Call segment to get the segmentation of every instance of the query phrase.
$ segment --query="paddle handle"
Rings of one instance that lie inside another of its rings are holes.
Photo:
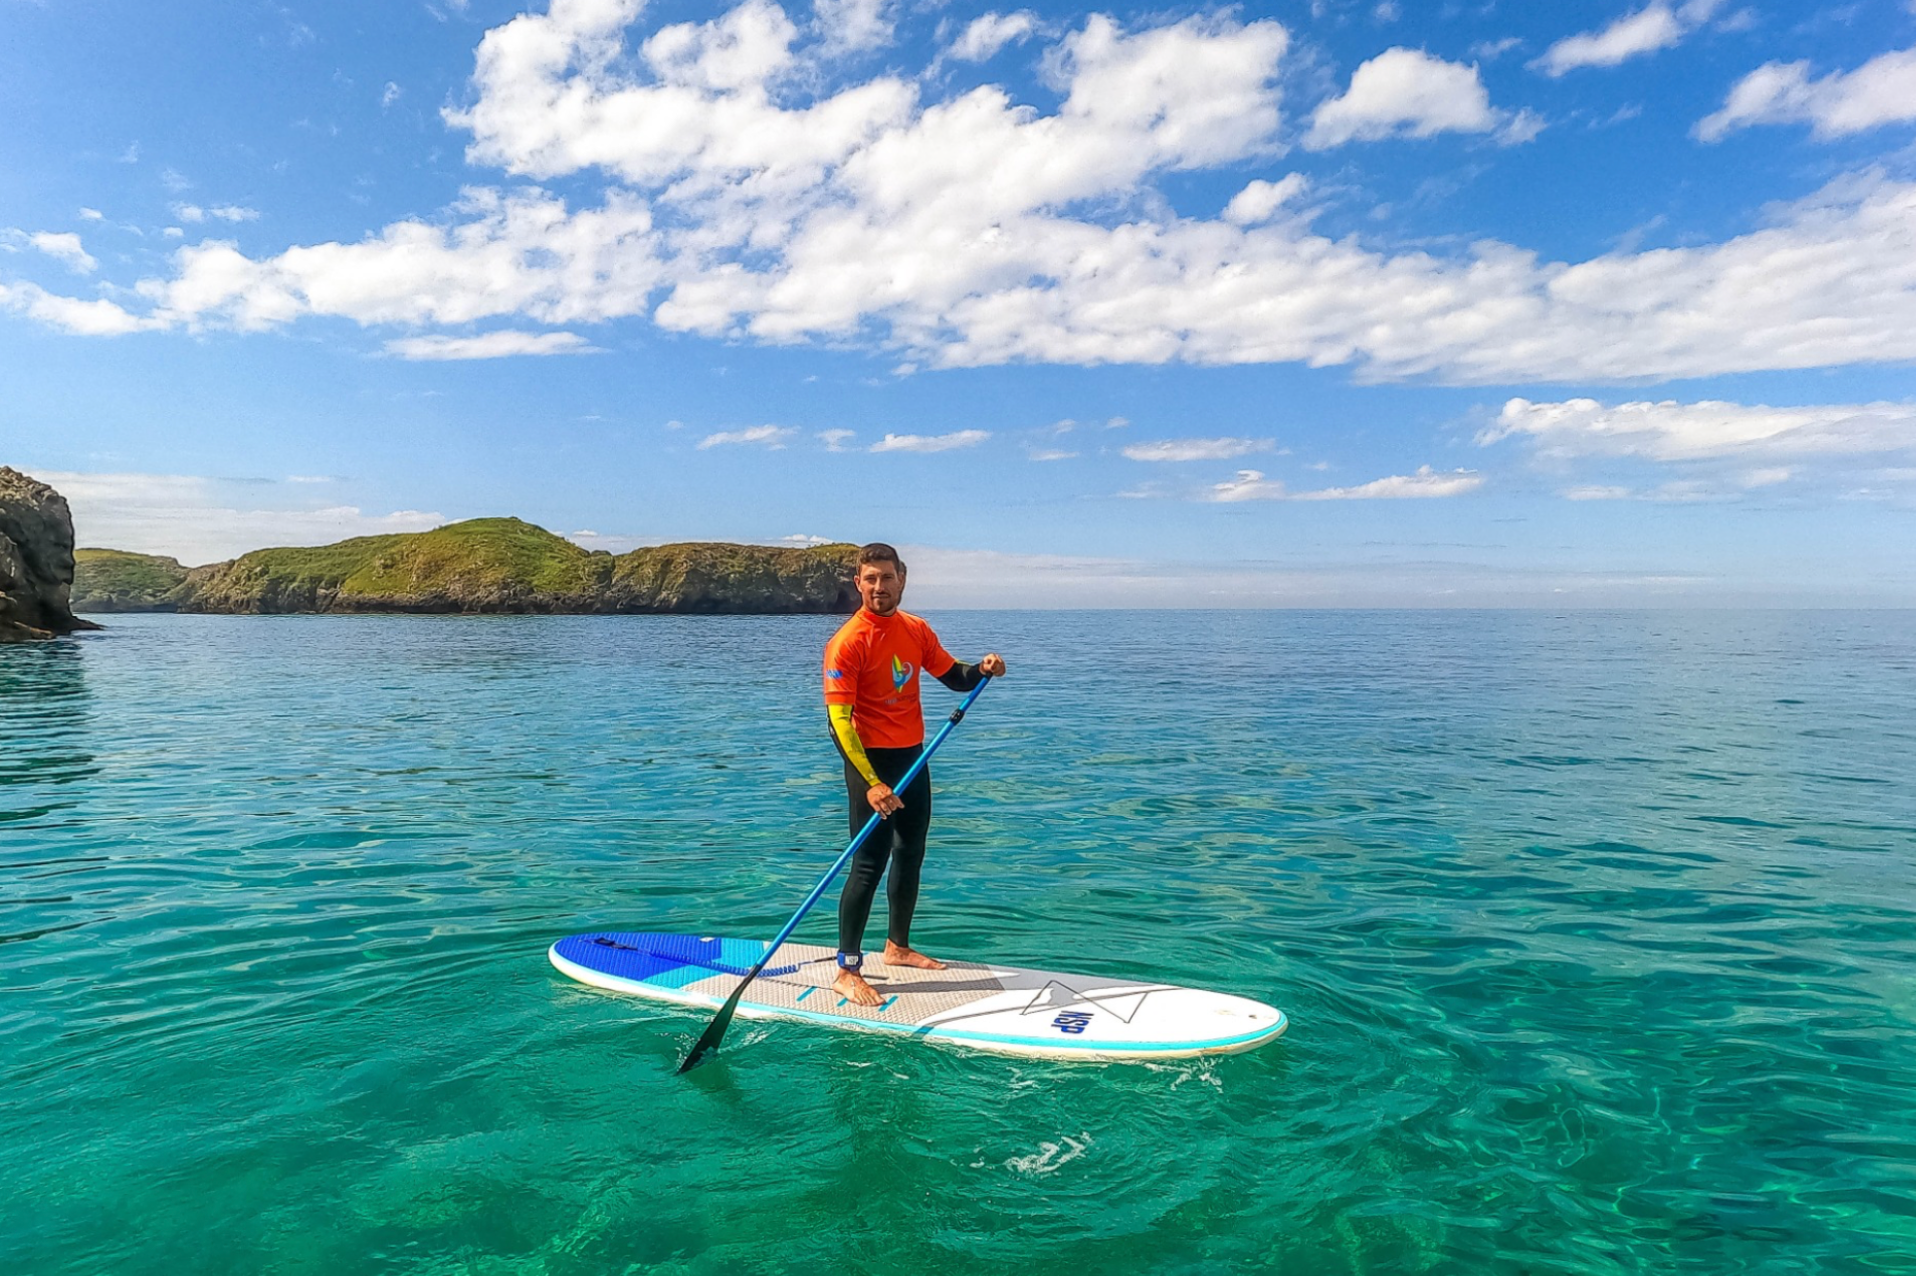
[[[767,965],[836,877],[882,821],[884,817],[875,810],[864,826],[813,888],[804,901],[774,939],[753,973]],[[945,723],[894,787],[894,791],[902,793],[920,774],[933,754],[951,732],[962,720],[966,712],[992,679],[986,675],[948,717]]]

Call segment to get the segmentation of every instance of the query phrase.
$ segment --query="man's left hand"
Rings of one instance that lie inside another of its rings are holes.
[[[1006,672],[1006,665],[1002,658],[996,653],[990,653],[983,658],[978,667],[981,673],[989,677],[1003,677]]]

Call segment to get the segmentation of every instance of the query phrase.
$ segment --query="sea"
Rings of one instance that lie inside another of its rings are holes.
[[[1029,1061],[794,1023],[738,1021],[714,1061],[675,1075],[705,1016],[578,986],[547,964],[553,940],[590,927],[770,937],[844,844],[844,789],[820,705],[820,654],[832,617],[108,617],[105,632],[0,649],[0,1271],[12,1276],[119,1273],[912,1273],[1916,1273],[1916,613],[1799,611],[956,611],[927,613],[953,652],[1009,661],[934,761],[936,813],[914,944],[934,955],[1184,983],[1270,1001],[1292,1018],[1289,1034],[1252,1054],[1146,1064]],[[797,938],[831,943],[829,900]]]

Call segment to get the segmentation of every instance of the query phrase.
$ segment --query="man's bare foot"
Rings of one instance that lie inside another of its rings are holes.
[[[880,995],[858,972],[851,970],[841,970],[832,986],[833,990],[854,1004],[867,1007],[879,1005],[883,999]]]
[[[887,965],[902,966],[933,970],[940,970],[948,967],[945,962],[932,958],[907,947],[900,946],[888,940],[885,946],[881,960]]]

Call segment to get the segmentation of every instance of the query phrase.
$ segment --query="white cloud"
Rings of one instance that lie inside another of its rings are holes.
[[[889,0],[814,0],[814,14],[827,49],[834,52],[849,52],[870,50],[890,44],[895,36]]]
[[[1719,401],[1633,401],[1610,406],[1585,398],[1540,403],[1514,397],[1505,404],[1495,425],[1477,437],[1484,445],[1519,436],[1531,441],[1542,455],[1556,460],[1584,457],[1637,457],[1663,462],[1735,457],[1767,457],[1883,453],[1916,448],[1916,404],[1887,402],[1855,405],[1816,405],[1780,408]]]
[[[1562,490],[1561,494],[1567,499],[1574,501],[1615,500],[1628,499],[1632,494],[1632,490],[1628,487],[1616,485],[1581,485]]]
[[[1237,502],[1251,500],[1299,500],[1304,501],[1439,498],[1461,495],[1482,486],[1482,475],[1462,469],[1447,473],[1436,473],[1427,464],[1411,475],[1394,475],[1351,487],[1337,487],[1291,493],[1281,481],[1267,479],[1261,471],[1240,470],[1235,478],[1215,485],[1206,495],[1206,499],[1221,502]]]
[[[977,429],[969,429],[935,436],[888,433],[879,441],[871,445],[868,450],[875,453],[894,452],[932,453],[977,446],[990,438],[990,432]]]
[[[787,441],[799,432],[793,427],[783,427],[767,424],[738,430],[713,433],[702,439],[696,446],[697,450],[704,450],[719,446],[740,445],[760,445],[775,450],[784,449]]]
[[[847,450],[844,444],[854,436],[854,431],[844,428],[834,428],[816,432],[815,437],[825,444],[827,452],[843,452]]]
[[[1441,132],[1488,133],[1513,122],[1510,113],[1494,109],[1475,67],[1446,62],[1418,49],[1392,48],[1358,66],[1344,95],[1324,101],[1316,110],[1303,144],[1310,149],[1324,149],[1353,141],[1371,141],[1395,136],[1428,137]],[[1534,116],[1526,116],[1515,140],[1527,140],[1541,124]]]
[[[1235,195],[1223,211],[1223,219],[1233,225],[1248,226],[1268,222],[1279,208],[1300,196],[1308,189],[1309,181],[1303,174],[1291,173],[1276,182],[1256,180],[1249,183]]]
[[[195,224],[203,222],[206,216],[205,210],[197,205],[185,203],[177,203],[172,206],[172,211],[177,218],[182,221]]]
[[[541,190],[506,193],[471,189],[458,208],[468,219],[450,227],[405,220],[355,245],[332,243],[294,249],[262,261],[246,257],[230,242],[212,240],[178,250],[174,279],[141,283],[160,323],[194,328],[216,322],[253,330],[278,326],[308,314],[345,316],[363,323],[453,324],[511,315],[548,323],[589,322],[640,310],[659,277],[650,252],[652,217],[641,200],[613,191],[600,209],[573,212]]]
[[[582,337],[570,332],[537,333],[504,330],[466,337],[434,335],[390,340],[385,345],[386,351],[404,359],[416,361],[458,361],[520,356],[543,356],[594,353],[600,352]]]
[[[60,331],[83,336],[117,336],[155,326],[105,298],[86,301],[48,293],[36,285],[27,283],[10,285],[0,282],[0,310],[15,312]]]
[[[810,534],[792,534],[779,538],[778,543],[800,548],[834,543],[832,538]]]
[[[28,236],[29,243],[41,252],[59,261],[77,273],[89,274],[98,268],[98,261],[85,251],[79,235],[72,233],[39,232]]]
[[[1669,5],[1660,1],[1618,19],[1603,30],[1569,37],[1555,43],[1532,65],[1556,78],[1575,68],[1614,66],[1630,58],[1674,46],[1682,40],[1687,25]]]
[[[1270,450],[1274,440],[1234,437],[1192,438],[1145,442],[1128,445],[1122,449],[1122,454],[1131,460],[1151,462],[1180,462],[1229,459]]]
[[[972,21],[946,51],[946,56],[962,61],[979,62],[989,60],[1010,43],[1028,38],[1037,28],[1035,15],[1026,9],[1011,14],[987,13]]]
[[[1827,140],[1886,125],[1916,121],[1916,52],[1916,48],[1882,54],[1849,73],[1835,72],[1812,81],[1808,62],[1769,63],[1748,74],[1732,88],[1722,108],[1698,123],[1694,132],[1699,139],[1713,143],[1736,129],[1762,124],[1809,123],[1816,138]]]
[[[193,187],[194,183],[189,179],[171,167],[166,167],[160,174],[160,182],[167,190],[177,193],[184,191]],[[137,142],[131,153],[137,155]]]
[[[1381,252],[1314,232],[1304,214],[1245,224],[1172,215],[1156,183],[1168,175],[1268,163],[1280,144],[1277,75],[1289,39],[1280,25],[1211,15],[1134,33],[1094,16],[1048,51],[1062,103],[1042,111],[991,85],[926,105],[918,82],[888,74],[808,96],[792,22],[768,0],[752,0],[711,22],[667,27],[627,49],[638,0],[582,0],[506,21],[481,40],[470,107],[447,117],[473,134],[468,158],[522,179],[604,177],[601,203],[577,208],[533,185],[472,189],[440,218],[398,221],[355,242],[299,246],[256,259],[217,239],[179,248],[166,277],[141,280],[127,305],[51,297],[27,284],[11,285],[0,305],[73,330],[274,328],[314,315],[418,328],[502,319],[559,327],[641,315],[664,329],[756,342],[879,345],[904,364],[945,367],[1024,362],[1351,365],[1360,379],[1425,378],[1455,383],[1635,380],[1916,359],[1916,185],[1873,173],[1845,178],[1728,241],[1560,263],[1494,240],[1437,252]],[[1233,215],[1250,218],[1273,193],[1260,190]]]
[[[206,477],[133,473],[88,473],[34,470],[34,476],[56,488],[71,504],[77,545],[168,555],[190,565],[224,560],[256,548],[323,544],[353,536],[428,530],[449,521],[442,513],[406,510],[376,516],[346,503],[320,506],[299,502],[277,484],[237,482]]]
[[[231,223],[256,221],[260,215],[256,209],[235,205],[223,205],[204,209],[206,215]]]
[[[1234,479],[1214,485],[1207,499],[1223,502],[1234,502],[1250,500],[1277,500],[1286,498],[1287,492],[1284,484],[1277,480],[1267,480],[1263,472],[1255,470],[1240,470]]]
[[[79,217],[85,221],[100,221],[104,219],[104,214],[99,210],[88,207],[81,207],[79,210]]]
[[[397,83],[389,81],[385,85],[380,97],[380,104],[382,108],[388,108],[402,96],[403,91]]]
[[[1427,465],[1419,468],[1414,474],[1390,476],[1352,487],[1335,487],[1296,494],[1295,500],[1400,499],[1441,498],[1459,495],[1476,490],[1484,481],[1477,472],[1460,469],[1445,473],[1435,472]]]
[[[1051,462],[1077,458],[1080,454],[1075,451],[1058,449],[1035,448],[1028,450],[1028,458],[1034,462]]]

